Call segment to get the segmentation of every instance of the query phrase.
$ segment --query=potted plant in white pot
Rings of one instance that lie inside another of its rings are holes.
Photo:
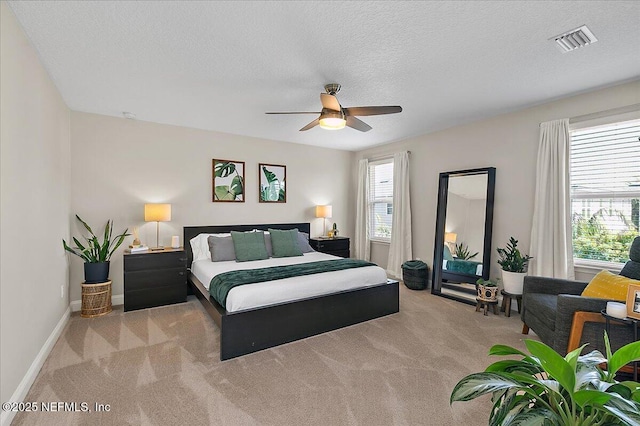
[[[512,294],[522,294],[524,277],[526,274],[528,263],[532,257],[528,255],[522,255],[517,246],[518,241],[511,236],[506,248],[496,248],[499,255],[498,262],[502,269],[502,280],[505,292]]]
[[[113,222],[108,219],[104,232],[103,241],[101,242],[86,222],[76,215],[77,219],[89,233],[89,236],[83,236],[86,244],[82,244],[77,238],[72,237],[76,247],[71,248],[63,238],[63,246],[65,250],[81,258],[85,261],[84,267],[85,281],[86,284],[102,283],[108,280],[110,259],[115,250],[123,243],[125,237],[130,235],[127,228],[120,234],[112,238],[113,226]]]

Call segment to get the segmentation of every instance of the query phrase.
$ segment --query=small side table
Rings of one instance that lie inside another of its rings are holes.
[[[521,313],[522,294],[513,294],[509,293],[504,290],[501,290],[501,295],[503,296],[501,308],[501,311],[504,311],[506,317],[510,317],[511,310],[511,306],[512,298],[516,299],[518,313]]]
[[[610,321],[615,321],[623,324],[628,325],[633,327],[633,333],[634,341],[638,341],[638,323],[640,320],[633,318],[628,317],[624,318],[620,318],[614,317],[606,313],[606,310],[602,310],[601,314],[605,319],[605,329],[608,335],[610,335]],[[638,362],[634,360],[633,365],[633,381],[637,382],[638,378],[637,370],[638,366]]]
[[[112,312],[112,281],[110,280],[105,282],[92,284],[82,283],[81,302],[81,317],[86,318],[91,318],[105,315]]]
[[[487,316],[487,314],[489,306],[492,306],[493,313],[496,315],[499,315],[497,304],[498,304],[497,298],[496,300],[488,300],[477,298],[476,299],[477,303],[476,308],[476,312],[479,312],[482,306],[484,315]]]

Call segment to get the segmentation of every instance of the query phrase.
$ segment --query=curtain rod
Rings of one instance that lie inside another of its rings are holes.
[[[394,154],[392,153],[393,154],[379,155],[381,156],[371,157],[370,158],[364,157],[366,158],[370,161],[375,161],[385,159],[392,158]],[[410,155],[411,155],[411,151],[407,151],[409,150],[405,151]]]
[[[622,114],[635,111],[640,111],[640,102],[635,104],[629,105],[598,112],[582,115],[570,118],[569,121],[571,123],[576,123],[596,119],[614,115]]]

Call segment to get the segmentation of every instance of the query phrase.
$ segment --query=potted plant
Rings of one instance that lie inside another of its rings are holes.
[[[511,359],[498,361],[488,366],[484,372],[470,374],[459,381],[451,393],[450,401],[468,401],[489,393],[493,395],[489,424],[496,425],[640,425],[640,384],[632,381],[617,382],[614,377],[621,367],[631,362],[640,360],[640,342],[630,343],[611,354],[608,337],[605,332],[606,358],[597,350],[585,355],[580,355],[584,345],[563,357],[543,343],[528,339],[524,341],[531,356],[506,345],[495,345],[490,350],[489,355],[522,356],[521,360]],[[600,367],[603,363],[607,363],[607,371]]]
[[[479,254],[478,252],[471,254],[469,250],[467,245],[465,244],[459,243],[461,244],[455,244],[455,248],[454,257],[455,257],[461,260],[469,260],[475,257]]]
[[[108,219],[104,232],[103,241],[101,242],[86,222],[76,215],[77,219],[89,233],[89,236],[83,236],[86,244],[82,244],[77,238],[73,238],[76,247],[71,248],[63,238],[63,246],[65,250],[81,258],[85,261],[84,267],[85,283],[89,284],[100,283],[107,281],[109,273],[110,258],[115,251],[123,242],[125,237],[130,235],[127,228],[120,234],[112,238],[113,222]]]
[[[502,269],[502,280],[505,292],[512,294],[522,294],[523,283],[529,260],[533,258],[528,255],[522,255],[517,246],[518,241],[511,236],[506,248],[497,248],[499,258],[498,262]]]
[[[497,280],[485,280],[481,278],[476,281],[477,287],[477,295],[479,299],[486,301],[493,301],[497,300],[498,286]]]

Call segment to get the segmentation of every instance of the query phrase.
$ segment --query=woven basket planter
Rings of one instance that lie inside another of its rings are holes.
[[[405,262],[402,266],[403,281],[406,287],[413,290],[423,290],[427,288],[428,284],[428,266],[422,261],[413,260]]]
[[[82,296],[81,317],[88,318],[96,317],[110,313],[112,310],[111,294],[112,292],[111,288],[112,282],[110,281],[106,281],[108,282],[93,284],[82,283]]]

